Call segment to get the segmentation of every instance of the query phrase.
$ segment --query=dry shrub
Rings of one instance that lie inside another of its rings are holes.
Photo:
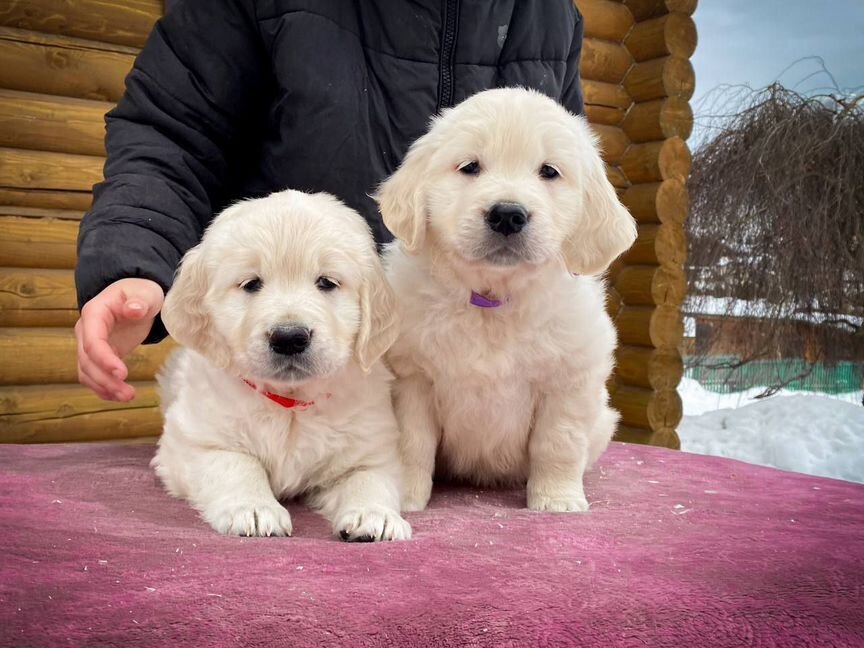
[[[782,356],[789,347],[811,348],[811,362],[833,363],[842,359],[864,360],[864,111],[864,96],[849,98],[829,95],[806,97],[777,84],[748,95],[735,115],[714,118],[714,136],[695,151],[690,187],[691,198],[688,311],[701,312],[723,310],[729,316],[760,319],[760,335],[744,336],[739,341],[741,361]],[[815,322],[806,341],[801,338],[801,321]],[[695,359],[697,363],[710,364],[709,356]]]

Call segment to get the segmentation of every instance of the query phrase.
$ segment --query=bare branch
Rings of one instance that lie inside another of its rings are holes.
[[[709,138],[695,152],[690,183],[691,213],[687,228],[690,242],[688,311],[735,319],[736,325],[703,327],[710,334],[733,340],[742,364],[759,357],[804,357],[810,362],[817,358],[829,364],[852,357],[864,357],[864,335],[860,334],[864,320],[864,95],[842,96],[823,62],[817,61],[834,86],[835,94],[804,96],[777,83],[761,91],[731,85],[704,96],[702,126]],[[702,354],[709,354],[712,344],[700,344]]]

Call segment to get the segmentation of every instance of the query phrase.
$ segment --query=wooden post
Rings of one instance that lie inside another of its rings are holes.
[[[696,85],[690,58],[696,46],[696,29],[691,17],[697,0],[623,0],[635,22],[623,41],[634,62],[621,82],[633,104],[618,124],[631,143],[618,160],[629,185],[620,196],[639,224],[638,237],[611,281],[616,294],[615,319],[622,345],[617,352],[616,386],[610,400],[622,414],[622,424],[616,437],[621,440],[680,447],[675,430],[682,414],[681,402],[675,390],[684,370],[679,351],[684,336],[679,308],[685,296],[686,284],[683,266],[687,245],[683,227],[689,205],[685,181],[690,172],[691,157],[685,142],[694,124],[689,102]]]

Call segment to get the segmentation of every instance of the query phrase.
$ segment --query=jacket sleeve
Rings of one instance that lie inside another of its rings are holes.
[[[584,103],[579,71],[584,32],[584,25],[582,17],[577,8],[573,39],[570,48],[561,99],[561,103],[570,111],[575,114],[584,114]]]
[[[168,291],[181,256],[198,242],[219,203],[232,149],[237,146],[242,124],[260,100],[270,66],[264,54],[250,0],[186,0],[172,3],[169,12],[158,22],[126,79],[126,92],[116,107],[106,117],[106,159],[103,182],[95,186],[93,206],[82,222],[78,240],[78,261],[75,274],[79,306],[83,305],[112,282],[129,277],[152,279]],[[146,342],[157,342],[167,334],[158,318]]]

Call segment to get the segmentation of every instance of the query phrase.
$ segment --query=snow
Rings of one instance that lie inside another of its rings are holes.
[[[815,475],[864,483],[864,408],[861,404],[862,391],[834,396],[784,391],[768,399],[752,400],[764,387],[731,394],[718,394],[705,390],[697,381],[685,378],[679,387],[685,415],[678,428],[682,451],[739,459],[746,462]]]

